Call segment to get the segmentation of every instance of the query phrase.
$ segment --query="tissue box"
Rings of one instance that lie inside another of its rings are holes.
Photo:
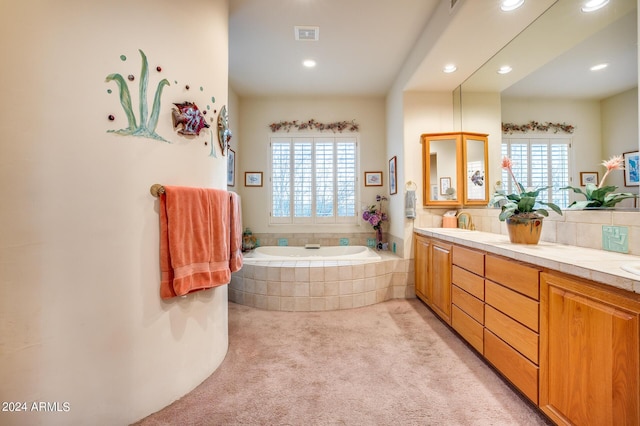
[[[457,221],[457,217],[453,216],[443,216],[443,222],[442,227],[445,228],[457,228],[458,223]]]

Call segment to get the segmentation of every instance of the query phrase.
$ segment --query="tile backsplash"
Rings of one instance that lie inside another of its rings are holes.
[[[603,250],[603,226],[627,228],[627,246],[629,254],[640,255],[640,210],[582,210],[570,211],[564,210],[562,216],[552,213],[544,221],[541,240],[562,244],[599,249]],[[470,208],[461,210],[471,214],[473,223],[477,230],[481,231],[507,235],[506,224],[498,219],[499,209],[481,208]],[[426,209],[419,214],[415,224],[418,227],[442,227],[442,216],[446,210]]]

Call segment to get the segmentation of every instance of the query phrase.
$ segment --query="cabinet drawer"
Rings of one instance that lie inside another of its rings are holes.
[[[454,305],[452,308],[452,327],[473,347],[482,354],[484,346],[483,343],[483,326],[471,317]]]
[[[497,283],[501,284],[527,296],[535,300],[539,300],[539,270],[513,260],[509,260],[487,255],[485,261],[485,277]]]
[[[538,367],[532,363],[488,330],[484,328],[484,356],[490,362],[510,381],[528,397],[532,401],[536,404],[538,403],[538,390],[539,382]]]
[[[539,302],[526,297],[507,288],[488,280],[485,280],[485,302],[493,307],[524,325],[537,332],[539,331]]]
[[[459,288],[455,284],[452,287],[452,303],[456,305],[474,319],[481,324],[484,324],[484,303],[470,294]]]
[[[454,265],[452,268],[452,283],[463,289],[467,292],[473,295],[479,299],[484,301],[484,280],[482,276],[479,276],[466,270]]]
[[[526,327],[488,305],[487,304],[485,315],[485,327],[537,365],[539,363],[538,358],[539,354],[538,350],[539,346],[539,335]]]
[[[469,249],[457,246],[453,246],[453,264],[479,275],[484,276],[485,270],[485,257],[484,253]]]

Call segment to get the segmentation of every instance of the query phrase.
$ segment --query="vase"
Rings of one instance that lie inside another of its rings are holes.
[[[383,236],[382,232],[381,227],[380,227],[376,229],[376,247],[379,251],[380,250],[383,248]]]
[[[511,243],[522,244],[538,244],[540,237],[542,228],[543,218],[539,216],[521,216],[515,215],[506,219],[507,228],[509,237]]]

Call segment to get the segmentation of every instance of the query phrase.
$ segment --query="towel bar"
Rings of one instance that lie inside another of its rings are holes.
[[[155,197],[159,197],[160,195],[165,193],[165,190],[163,186],[159,184],[153,184],[150,189],[150,193]]]

